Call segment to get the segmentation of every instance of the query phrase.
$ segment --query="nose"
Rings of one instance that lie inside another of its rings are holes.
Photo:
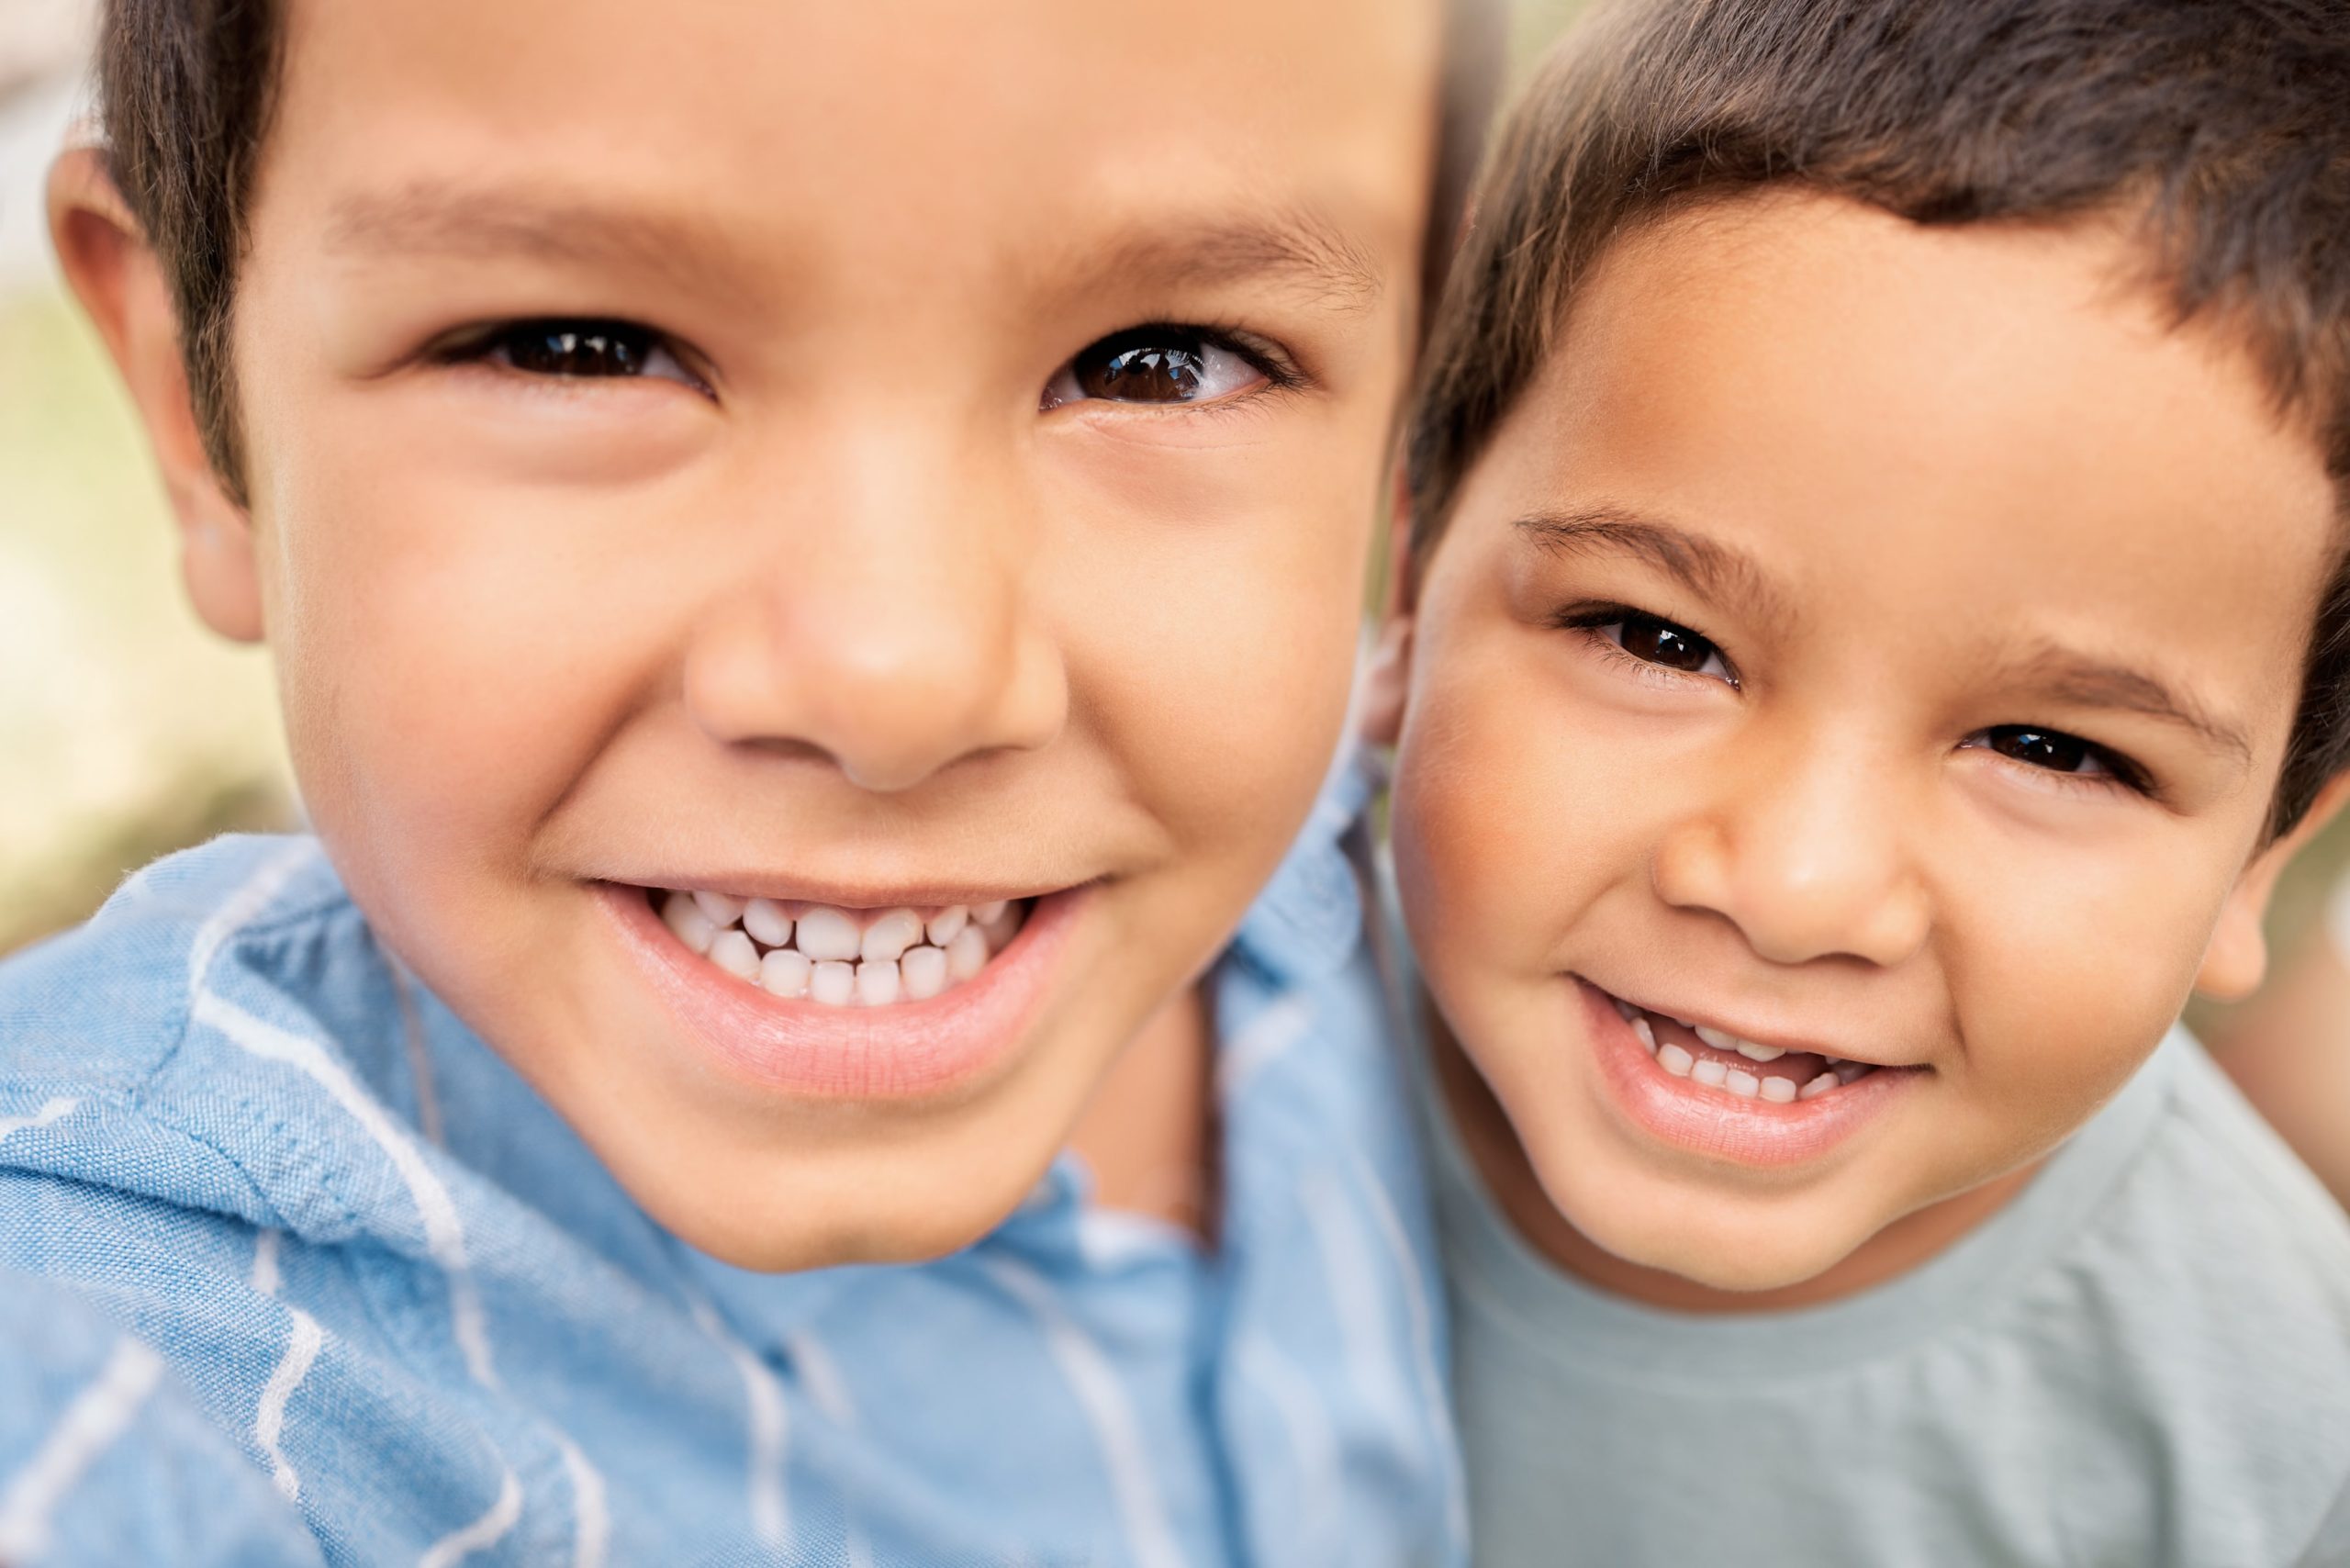
[[[717,597],[688,640],[684,700],[699,726],[727,744],[822,755],[863,790],[903,792],[966,757],[1044,747],[1059,733],[1068,712],[1067,677],[1057,644],[1035,613],[1029,590],[1038,530],[1002,464],[972,458],[973,443],[916,439],[919,421],[904,417],[867,421],[866,431],[823,443],[830,454],[822,472],[800,471],[762,491],[788,498],[759,531],[764,565]]]
[[[1930,931],[1932,913],[1929,890],[1910,850],[1910,834],[1892,765],[1874,767],[1830,737],[1799,732],[1771,745],[1758,745],[1720,761],[1702,799],[1661,837],[1651,863],[1651,879],[1661,898],[1677,907],[1712,912],[1734,924],[1756,955],[1770,962],[1791,965],[1841,956],[1891,969],[1919,951]]]

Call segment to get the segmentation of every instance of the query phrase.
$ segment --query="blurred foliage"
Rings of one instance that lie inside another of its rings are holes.
[[[55,289],[41,286],[0,301],[0,951],[84,915],[129,870],[162,853],[230,828],[286,824],[293,816],[265,660],[256,650],[230,648],[198,624],[178,588],[168,515],[130,409],[93,333]]]

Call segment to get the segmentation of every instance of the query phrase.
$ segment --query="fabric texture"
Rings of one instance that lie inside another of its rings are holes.
[[[2182,1031],[1986,1225],[1909,1275],[1843,1302],[1796,1312],[1715,1318],[1650,1310],[1583,1285],[1528,1249],[1495,1206],[1449,1126],[1434,1126],[1434,1163],[1454,1317],[1457,1393],[1481,1568],[1733,1562],[1762,1568],[1942,1568],[1957,1563],[2176,1568],[2340,1568],[2350,1556],[2350,1222]]]
[[[1367,786],[1344,767],[1210,981],[1218,1027],[1225,1203],[1219,1248],[1087,1204],[1083,1170],[1065,1157],[1024,1208],[975,1248],[929,1264],[755,1276],[694,1252],[643,1215],[570,1130],[476,1035],[386,958],[312,839],[238,837],[161,862],[131,879],[89,925],[0,966],[0,1562],[95,1564],[1460,1564],[1464,1508],[1441,1376],[1448,1354],[1415,1137],[1347,858]]]

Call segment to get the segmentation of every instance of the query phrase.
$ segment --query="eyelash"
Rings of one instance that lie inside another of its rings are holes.
[[[1046,411],[1083,403],[1106,402],[1131,414],[1225,415],[1245,409],[1261,398],[1312,386],[1312,379],[1283,344],[1231,322],[1159,319],[1120,329],[1088,342],[1054,371],[1040,406]],[[1203,347],[1232,354],[1265,378],[1265,385],[1247,391],[1198,400],[1108,399],[1086,397],[1053,399],[1054,390],[1073,375],[1079,361],[1108,345],[1139,345],[1150,342],[1156,334],[1169,340],[1192,339]]]
[[[1692,680],[1716,680],[1740,691],[1743,684],[1726,653],[1711,638],[1659,615],[1622,604],[1585,604],[1561,609],[1550,618],[1554,628],[1579,633],[1595,651],[1642,680],[1679,687]],[[2091,772],[2039,766],[1999,752],[2000,756],[2055,788],[2108,792],[2117,788],[2151,799],[2158,795],[2153,779],[2140,765],[2121,753],[2069,733],[2032,724],[1998,724],[1976,731],[1961,740],[1959,749],[1996,750],[1998,737],[2004,735],[2021,741],[2036,738],[2063,746],[2076,746],[2102,771]],[[1679,669],[1637,656],[1605,633],[1631,622],[1651,622],[1704,646],[1721,661],[1725,674],[1718,678]]]

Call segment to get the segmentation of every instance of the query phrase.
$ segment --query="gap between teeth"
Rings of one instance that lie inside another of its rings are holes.
[[[972,979],[1016,934],[1024,913],[1006,902],[947,906],[927,916],[909,907],[866,913],[823,904],[785,904],[765,899],[744,900],[711,891],[655,890],[652,894],[662,921],[685,946],[727,972],[779,998],[810,1000],[829,1006],[886,1006],[901,1001],[927,1001]]]

